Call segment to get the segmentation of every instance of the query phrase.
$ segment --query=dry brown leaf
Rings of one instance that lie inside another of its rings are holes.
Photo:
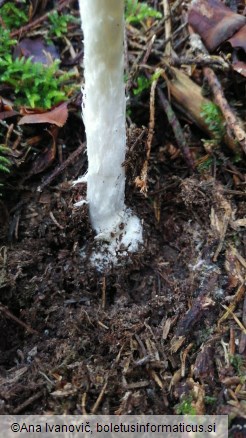
[[[171,341],[171,351],[172,353],[176,353],[183,344],[184,344],[185,340],[185,336],[178,336],[180,337],[174,336]]]
[[[241,227],[246,227],[246,218],[241,218],[243,219],[240,219],[233,221],[230,222],[230,226],[235,230],[237,230]]]
[[[12,102],[0,96],[0,120],[4,120],[7,118],[12,117],[19,114],[18,113],[18,112],[13,109]]]
[[[210,222],[211,228],[220,238],[224,238],[229,222],[232,220],[233,216],[233,211],[230,202],[225,198],[220,190],[217,190],[217,191],[214,198],[214,207],[211,208],[210,218]]]
[[[233,48],[240,48],[244,50],[246,53],[246,25],[244,26],[228,40]]]
[[[228,288],[232,289],[238,286],[239,283],[241,283],[242,274],[242,270],[240,262],[239,262],[231,248],[228,248],[225,253],[225,268],[227,272],[228,278]]]
[[[201,347],[201,349],[197,355],[195,362],[194,369],[194,374],[196,379],[200,379],[213,381],[214,379],[214,348],[210,345],[206,345]]]
[[[246,77],[246,63],[245,63],[242,61],[238,61],[233,63],[233,69],[243,76]]]
[[[165,323],[163,329],[162,339],[163,338],[165,341],[167,338],[171,327],[172,319],[170,318],[168,318]]]
[[[192,382],[194,386],[193,387],[193,394],[194,400],[192,403],[193,407],[195,408],[196,414],[197,415],[204,415],[205,413],[205,404],[204,400],[205,396],[205,391],[203,385],[197,382],[194,382],[193,379],[190,379],[190,382]]]
[[[219,0],[197,0],[192,3],[188,18],[189,23],[196,32],[200,35],[207,49],[211,51],[215,50],[218,46],[226,41],[231,37],[246,24],[246,18],[241,15],[234,13]]]
[[[36,158],[34,162],[33,163],[30,173],[30,175],[35,175],[40,173],[47,169],[53,162],[55,158],[56,154],[56,143],[58,128],[53,126],[53,130],[48,131],[51,136],[52,140]]]
[[[246,335],[243,333],[241,333],[240,341],[239,346],[239,353],[241,354],[245,354],[246,356]],[[243,308],[242,321],[246,328],[246,295],[245,293]]]
[[[39,62],[45,65],[50,64],[55,60],[60,59],[59,54],[54,44],[47,44],[43,38],[24,38],[15,46],[13,55],[15,59],[16,58],[24,57],[27,58],[32,57],[32,61],[35,63]]]
[[[19,125],[28,124],[42,123],[46,123],[53,124],[59,127],[63,127],[66,122],[68,117],[68,114],[67,103],[63,103],[49,111],[41,113],[34,113],[28,114],[23,116],[19,122]]]

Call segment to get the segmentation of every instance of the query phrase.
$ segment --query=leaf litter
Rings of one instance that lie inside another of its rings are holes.
[[[71,183],[86,170],[84,127],[81,118],[81,99],[78,93],[67,97],[67,101],[47,111],[17,107],[11,93],[4,86],[1,99],[2,142],[9,148],[14,170],[3,178],[4,190],[0,202],[0,290],[0,414],[39,413],[165,414],[186,413],[209,414],[229,414],[231,420],[246,416],[245,347],[246,302],[245,293],[246,249],[245,230],[245,152],[235,137],[224,138],[220,145],[196,108],[195,95],[200,102],[214,99],[203,83],[204,65],[216,72],[229,105],[234,107],[238,119],[243,120],[243,76],[232,70],[229,58],[215,47],[234,35],[226,35],[206,54],[202,51],[194,52],[187,25],[187,10],[177,2],[170,4],[173,31],[156,15],[134,25],[130,21],[126,28],[128,46],[127,60],[129,100],[128,131],[128,149],[125,163],[127,178],[126,198],[129,205],[144,221],[144,245],[139,253],[126,255],[127,263],[99,273],[89,262],[95,246],[86,204],[77,209],[74,204],[86,198],[86,187],[84,182],[74,188]],[[63,50],[64,66],[69,65],[67,59],[73,59],[77,69],[83,52],[80,26],[72,25],[65,38],[54,42],[60,57]],[[30,39],[33,28],[42,38],[47,16],[46,7],[41,1],[29,23],[11,32]],[[140,96],[130,91],[139,84],[138,73],[148,78],[158,69],[164,70],[151,89],[142,89]],[[59,9],[77,15],[76,1],[59,2]],[[163,14],[162,2],[149,1],[148,5]],[[163,53],[168,41],[177,55],[170,58],[170,49],[166,50],[167,57],[163,62]],[[205,4],[214,13],[222,4],[214,1]],[[142,176],[145,189],[143,195],[135,184]],[[223,5],[222,10],[226,17],[232,15]],[[81,248],[85,248],[86,256],[81,260]],[[243,23],[243,15],[238,14],[237,22]],[[153,131],[148,136],[148,125]]]

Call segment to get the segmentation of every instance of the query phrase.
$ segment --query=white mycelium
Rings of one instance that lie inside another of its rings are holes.
[[[136,251],[142,240],[142,227],[138,218],[132,215],[131,211],[127,209],[124,202],[125,194],[125,172],[122,164],[125,158],[126,138],[125,118],[126,106],[124,75],[124,0],[79,0],[84,38],[84,72],[85,84],[83,90],[83,101],[82,110],[87,139],[88,171],[85,179],[79,179],[87,182],[87,198],[92,226],[97,234],[97,238],[108,242],[107,251],[115,255],[122,244],[130,251]]]

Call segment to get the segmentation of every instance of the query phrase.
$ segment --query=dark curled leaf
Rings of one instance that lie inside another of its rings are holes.
[[[203,346],[201,350],[198,354],[195,363],[194,370],[194,374],[197,380],[197,378],[208,380],[213,380],[214,378],[214,363],[213,358],[214,354],[214,350],[212,346],[208,345],[209,346]]]
[[[192,27],[201,37],[208,50],[213,51],[222,43],[232,36],[242,27],[246,24],[246,18],[241,15],[234,13],[219,0],[197,0],[192,3],[188,18],[189,23]]]
[[[182,318],[179,322],[177,326],[175,336],[185,336],[189,334],[194,327],[200,321],[204,314],[207,310],[213,303],[213,302],[209,296],[211,292],[215,287],[217,282],[218,276],[218,272],[212,272],[210,276],[202,282],[201,291],[199,295],[193,302],[191,307]]]

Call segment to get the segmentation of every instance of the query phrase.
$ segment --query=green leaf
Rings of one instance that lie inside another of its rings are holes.
[[[146,3],[139,3],[138,0],[126,0],[125,14],[126,20],[129,24],[130,23],[138,24],[147,19],[152,17],[158,19],[162,18],[162,14],[151,7]]]
[[[142,93],[142,92],[150,87],[151,81],[144,76],[140,75],[137,79],[137,87],[133,89],[133,93],[134,95],[138,95]]]

